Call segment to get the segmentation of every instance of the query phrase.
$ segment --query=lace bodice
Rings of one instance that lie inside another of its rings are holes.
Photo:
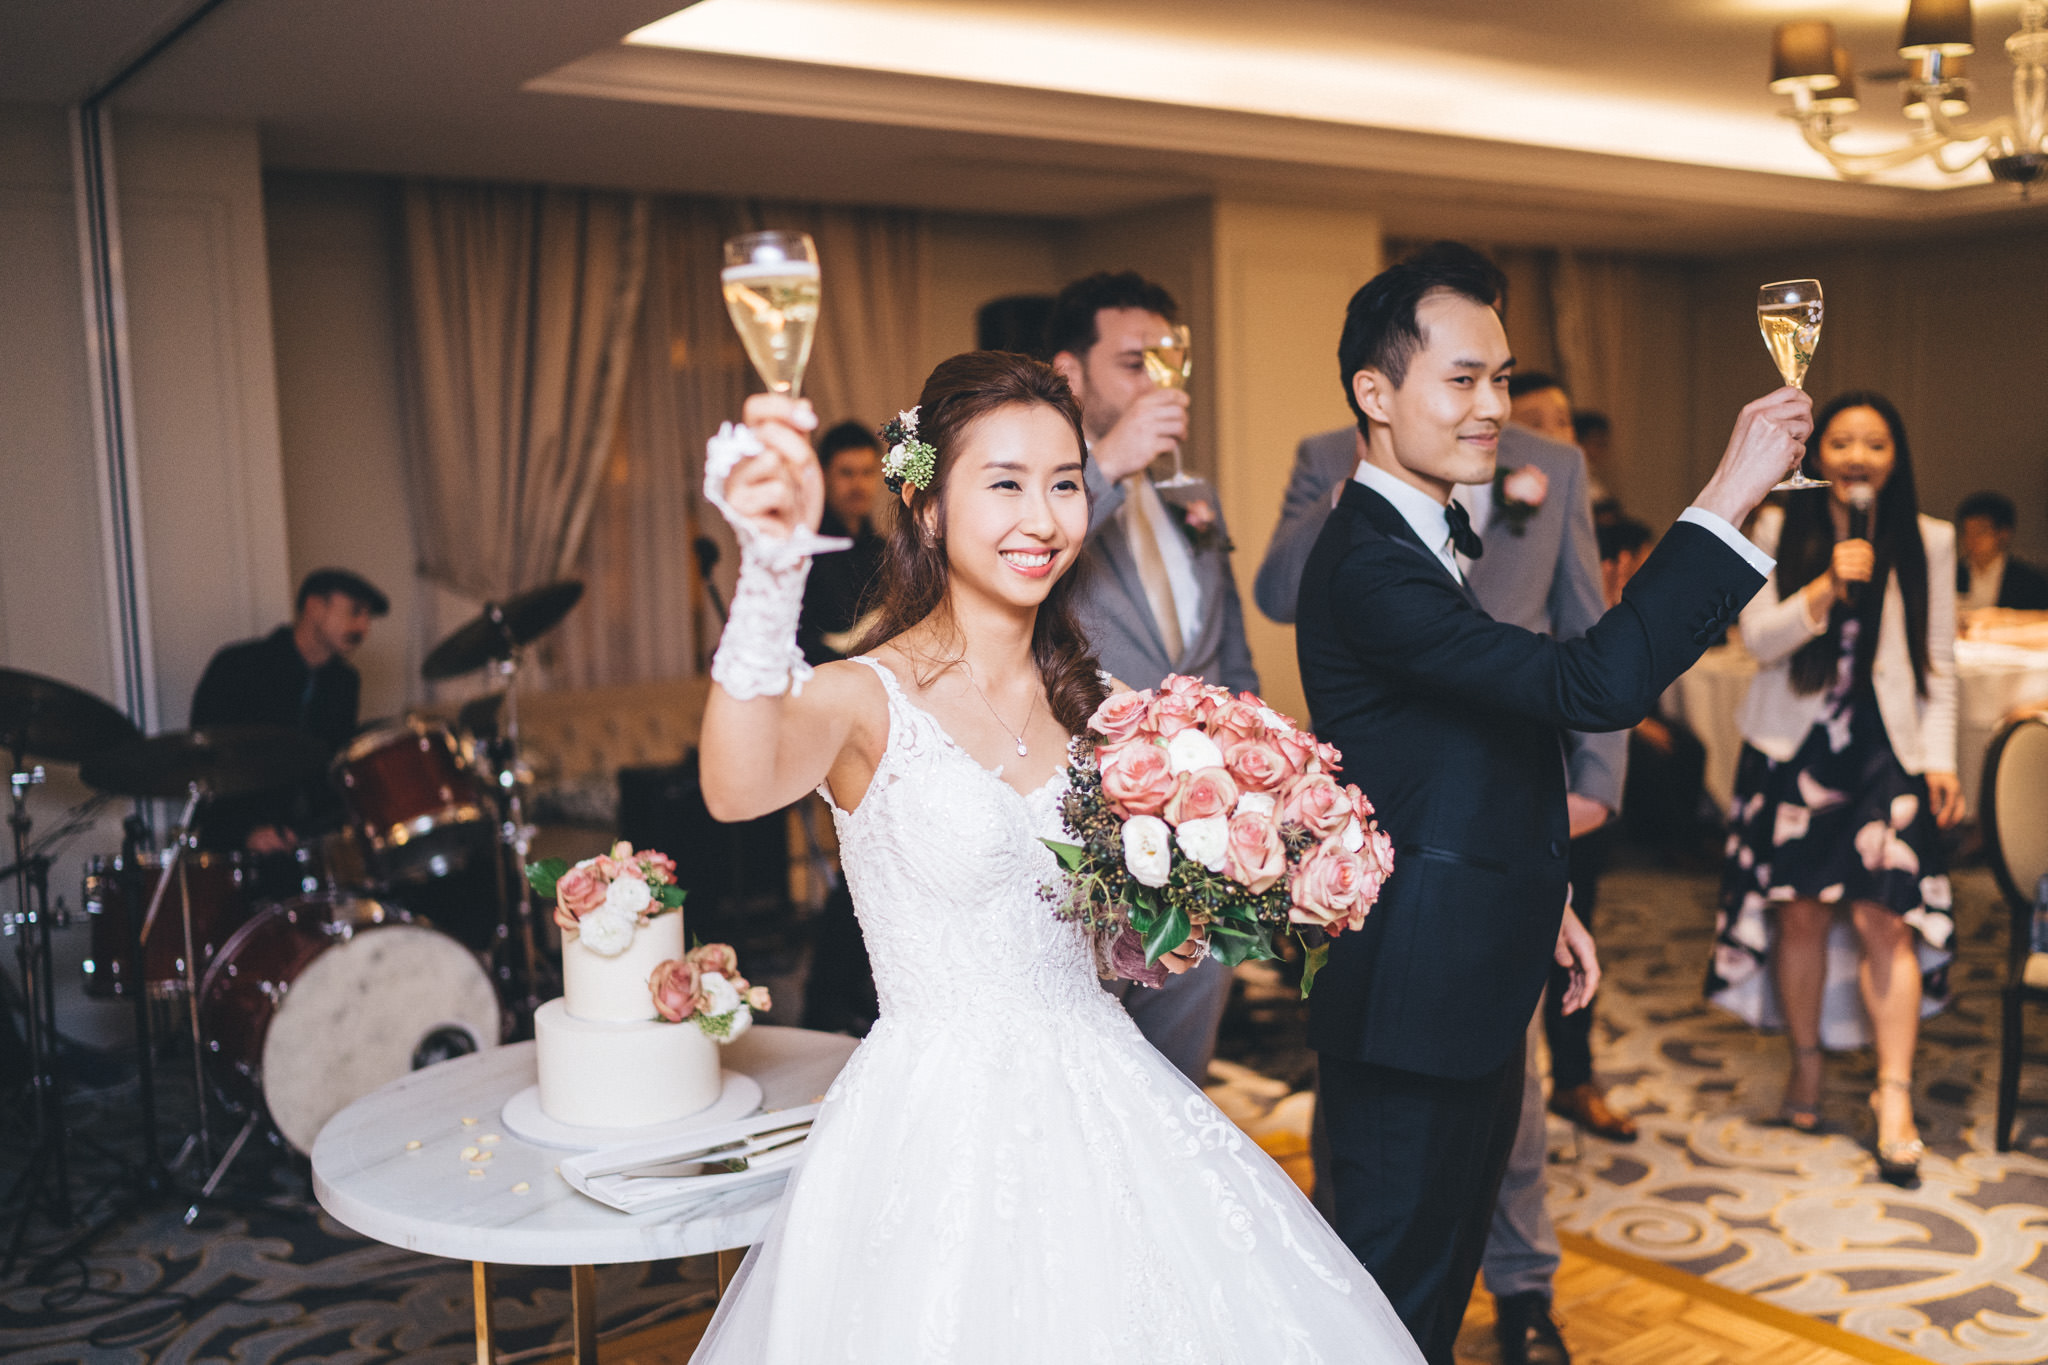
[[[861,658],[881,679],[888,698],[889,732],[884,755],[864,796],[851,813],[832,804],[843,866],[869,949],[883,1018],[960,1028],[1001,1028],[1004,1017],[1119,1010],[1096,982],[1092,949],[1078,926],[1058,921],[1037,889],[1057,873],[1057,861],[1038,839],[1062,836],[1058,805],[1065,788],[1064,770],[1026,796],[979,763],[904,693],[894,674],[877,659]]]

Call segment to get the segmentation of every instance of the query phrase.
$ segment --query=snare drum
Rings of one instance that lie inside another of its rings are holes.
[[[268,905],[224,944],[201,986],[200,1017],[211,1081],[229,1103],[244,1110],[265,1107],[279,1132],[297,1151],[308,1154],[320,1129],[334,1113],[365,1094],[426,1065],[497,1045],[502,1036],[500,1008],[490,978],[475,954],[385,902],[326,894]]]
[[[389,880],[404,881],[443,876],[460,868],[492,842],[495,813],[483,782],[463,764],[450,731],[437,723],[411,717],[360,735],[334,759],[333,775],[376,870]]]
[[[143,979],[152,998],[179,995],[186,990],[184,918],[185,897],[190,896],[192,939],[197,958],[193,975],[203,976],[217,949],[251,916],[252,882],[243,855],[231,852],[203,852],[187,849],[179,862],[145,942]],[[81,900],[90,920],[90,954],[82,964],[86,994],[97,999],[128,996],[136,975],[131,954],[135,918],[146,913],[172,852],[143,853],[138,859],[140,905],[130,908],[123,862],[119,856],[95,856],[88,861]]]

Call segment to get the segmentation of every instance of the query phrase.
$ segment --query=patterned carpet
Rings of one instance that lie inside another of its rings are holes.
[[[1879,1181],[1868,1149],[1874,1062],[1868,1050],[1829,1056],[1825,1114],[1835,1135],[1807,1136],[1755,1122],[1777,1113],[1788,1062],[1786,1045],[1702,1004],[1699,984],[1711,945],[1712,879],[1639,868],[1615,871],[1603,885],[1597,930],[1608,980],[1600,996],[1595,1059],[1618,1104],[1637,1113],[1642,1138],[1632,1146],[1579,1139],[1554,1119],[1551,1206],[1559,1226],[1935,1361],[1990,1365],[2048,1360],[2048,1160],[2048,1020],[2031,1020],[2017,1146],[2040,1155],[1995,1153],[1992,1134],[2005,922],[1988,872],[1966,869],[1955,878],[1960,943],[1955,1007],[1925,1025],[1916,1071],[1916,1107],[1930,1151],[1920,1190],[1906,1191]]]

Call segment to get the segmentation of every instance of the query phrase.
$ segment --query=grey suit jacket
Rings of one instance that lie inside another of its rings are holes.
[[[1604,605],[1584,457],[1576,447],[1554,442],[1518,427],[1502,429],[1499,457],[1504,467],[1534,464],[1546,474],[1550,489],[1542,506],[1516,532],[1497,514],[1483,536],[1485,554],[1472,565],[1471,585],[1481,605],[1492,618],[1565,639],[1580,637],[1603,613]],[[1302,439],[1283,504],[1282,516],[1255,579],[1255,600],[1262,611],[1277,622],[1293,623],[1304,564],[1331,510],[1330,492],[1354,472],[1358,460],[1354,430],[1347,428]],[[1627,733],[1591,734],[1568,732],[1569,789],[1617,811],[1625,776]]]
[[[1091,461],[1084,474],[1092,505],[1088,538],[1076,571],[1083,575],[1076,608],[1084,633],[1096,652],[1100,666],[1128,686],[1140,689],[1157,686],[1170,673],[1186,674],[1239,691],[1257,691],[1259,685],[1244,632],[1242,608],[1229,557],[1227,532],[1218,513],[1216,544],[1193,552],[1194,573],[1201,602],[1200,625],[1177,659],[1169,658],[1126,538],[1114,516],[1126,499],[1122,486],[1107,484]],[[1213,489],[1188,490],[1217,506]]]

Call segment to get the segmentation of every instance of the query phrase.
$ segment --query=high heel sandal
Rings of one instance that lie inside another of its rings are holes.
[[[1919,1167],[1926,1151],[1924,1142],[1918,1137],[1890,1143],[1883,1142],[1881,1132],[1873,1140],[1873,1149],[1881,1177],[1888,1182],[1908,1189],[1917,1187],[1919,1180]],[[1879,1076],[1879,1089],[1871,1094],[1869,1102],[1875,1119],[1881,1122],[1881,1099],[1884,1089],[1895,1089],[1905,1094],[1909,1103],[1911,1099],[1911,1085],[1910,1080]]]
[[[1782,1103],[1778,1121],[1780,1125],[1806,1135],[1818,1135],[1824,1131],[1819,1097],[1809,1104],[1801,1105],[1791,1100],[1788,1096]],[[1822,1048],[1818,1046],[1805,1047],[1793,1045],[1794,1070],[1803,1058],[1821,1056]]]

